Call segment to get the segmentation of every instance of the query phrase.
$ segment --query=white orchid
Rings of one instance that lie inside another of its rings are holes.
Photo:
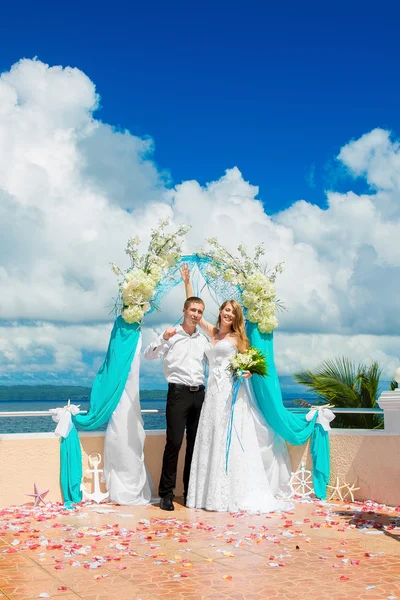
[[[174,233],[167,233],[166,229],[169,225],[169,219],[159,221],[158,229],[152,230],[148,248],[145,254],[139,254],[140,238],[136,237],[130,238],[127,243],[126,252],[129,256],[131,261],[131,267],[124,272],[112,262],[112,271],[122,278],[119,285],[119,295],[116,305],[116,311],[121,313],[124,320],[129,323],[141,322],[145,314],[153,308],[152,302],[157,287],[168,271],[180,258],[183,239],[189,228],[181,225]]]
[[[246,318],[250,321],[256,323],[262,333],[270,333],[279,325],[275,312],[282,306],[276,298],[275,278],[283,269],[283,262],[276,265],[272,271],[267,271],[260,261],[261,257],[265,255],[265,250],[262,244],[256,247],[253,258],[249,255],[247,249],[241,244],[238,248],[238,255],[234,255],[219,244],[216,238],[212,238],[208,240],[208,250],[201,250],[201,255],[209,257],[211,261],[208,270],[208,275],[213,278],[221,277],[231,284],[239,286],[243,305],[246,310]]]
[[[142,310],[140,306],[136,305],[126,306],[122,311],[122,316],[124,320],[128,323],[134,323],[139,322],[143,319],[144,315],[144,311]]]

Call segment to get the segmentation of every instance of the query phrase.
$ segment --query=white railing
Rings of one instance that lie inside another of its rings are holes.
[[[0,419],[2,418],[27,417],[25,418],[34,417],[48,417],[53,415],[49,410],[45,411],[0,411]],[[333,408],[332,411],[336,414],[379,414],[383,416],[384,412],[382,409],[357,408],[353,409],[343,408]],[[165,415],[166,410],[160,409],[141,409],[142,415]],[[288,407],[288,410],[296,414],[307,414],[310,409],[302,407]],[[78,412],[81,414],[87,414],[88,411],[83,410]]]
[[[52,412],[48,411],[0,411],[0,417],[29,417],[40,416],[38,417],[52,416]],[[142,409],[141,412],[143,414],[165,414],[166,410],[150,409]],[[79,414],[87,414],[87,411],[79,411]]]
[[[336,414],[383,414],[384,411],[381,409],[357,408],[352,409],[346,408],[332,408],[331,411]],[[291,412],[300,414],[309,412],[310,408],[296,407],[290,407],[287,409]]]
[[[53,414],[49,411],[0,411],[0,417],[32,417],[36,416],[41,417],[50,416]],[[331,408],[332,412],[336,414],[383,414],[384,410],[380,409],[356,408],[354,409],[340,408]],[[288,411],[298,414],[304,414],[308,413],[310,409],[301,407],[289,407]],[[165,414],[166,410],[154,409],[141,409],[141,414]],[[79,414],[87,414],[87,411],[80,411]]]

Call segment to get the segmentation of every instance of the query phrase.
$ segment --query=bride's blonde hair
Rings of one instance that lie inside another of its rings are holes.
[[[234,300],[227,300],[220,306],[219,311],[221,312],[229,303],[234,311],[234,316],[232,326],[233,333],[235,333],[238,339],[238,350],[241,352],[245,351],[249,348],[250,344],[245,331],[245,325],[243,312],[242,308],[238,302]],[[219,331],[221,323],[221,318],[220,313],[218,319],[216,326]]]

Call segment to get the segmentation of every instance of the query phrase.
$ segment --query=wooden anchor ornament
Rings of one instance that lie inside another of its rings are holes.
[[[93,473],[93,493],[89,493],[82,482],[81,486],[81,490],[83,495],[85,499],[92,500],[98,504],[109,497],[108,491],[106,492],[102,492],[100,486],[101,476],[103,473],[103,469],[98,469],[102,459],[100,453],[96,452],[92,452],[88,457],[88,461],[91,468],[85,470],[86,473]]]

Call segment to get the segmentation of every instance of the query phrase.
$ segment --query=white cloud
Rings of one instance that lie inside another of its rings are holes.
[[[149,217],[143,213],[143,204],[158,202],[158,214],[170,213],[169,206],[160,204],[164,192],[163,179],[151,160],[152,143],[129,134],[116,132],[92,117],[99,101],[93,83],[78,69],[50,68],[39,61],[22,60],[0,78],[0,251],[3,259],[0,271],[0,308],[4,319],[45,319],[71,322],[109,319],[106,307],[110,302],[115,286],[108,264],[110,260],[124,261],[125,241],[137,227],[148,229]]]
[[[392,336],[359,335],[347,336],[332,334],[320,334],[316,335],[283,333],[276,337],[275,346],[275,357],[278,370],[281,375],[291,375],[296,371],[315,368],[322,361],[337,356],[348,356],[358,363],[368,364],[376,359],[382,368],[382,377],[387,380],[392,378],[399,363],[399,339]]]
[[[0,326],[0,359],[1,369],[0,380],[4,383],[15,379],[26,382],[41,376],[47,380],[55,382],[59,379],[64,380],[82,381],[87,384],[91,383],[100,365],[106,349],[112,325],[108,324],[89,326],[80,325],[62,326],[51,323],[42,323],[38,322],[32,325],[26,325],[15,323],[8,326]]]
[[[400,186],[400,147],[397,141],[393,142],[390,138],[390,131],[379,129],[375,129],[347,145],[342,148],[339,157],[343,164],[356,176],[364,176],[370,185],[382,190],[399,190]]]
[[[19,325],[0,327],[0,359],[1,369],[0,380],[3,384],[13,380],[17,376],[18,381],[29,382],[41,376],[41,381],[52,382],[71,381],[91,385],[107,349],[112,324],[92,325],[56,325],[48,323],[37,323],[33,326]],[[295,370],[312,369],[321,361],[334,356],[347,355],[359,362],[368,363],[373,360],[377,360],[383,368],[384,379],[390,379],[398,365],[399,339],[393,336],[318,334],[314,335],[282,332],[275,338],[275,357],[278,370],[281,375],[291,375]],[[142,357],[142,378],[156,388],[163,385],[164,381],[159,360],[147,361]],[[143,330],[143,350],[171,321],[161,320]],[[175,316],[178,311],[173,310],[166,312]]]
[[[301,199],[279,214],[267,215],[258,196],[258,188],[243,180],[238,168],[229,169],[221,178],[203,187],[190,180],[167,190],[168,174],[158,171],[152,160],[153,140],[139,138],[127,132],[119,132],[93,117],[99,101],[94,84],[78,69],[50,67],[39,61],[22,60],[0,76],[0,318],[15,322],[14,327],[3,327],[0,345],[0,362],[4,374],[50,372],[56,377],[69,372],[87,382],[93,376],[105,350],[111,325],[109,312],[117,281],[109,269],[109,260],[126,266],[124,249],[127,238],[137,233],[146,239],[160,217],[170,215],[176,223],[185,222],[193,226],[187,238],[187,251],[194,251],[213,235],[233,250],[241,241],[251,248],[263,240],[270,265],[285,260],[285,271],[278,283],[279,294],[289,311],[281,315],[281,326],[276,339],[279,372],[286,373],[312,364],[324,356],[347,353],[361,360],[364,351],[372,356],[375,348],[388,372],[400,357],[400,314],[396,306],[400,291],[400,247],[398,243],[400,219],[400,149],[388,131],[377,129],[343,146],[337,159],[353,176],[364,178],[371,188],[370,194],[328,192],[326,210]],[[176,290],[164,300],[161,314],[151,315],[146,324],[158,329],[179,319],[183,291]],[[154,365],[147,365],[144,372],[161,378]]]

